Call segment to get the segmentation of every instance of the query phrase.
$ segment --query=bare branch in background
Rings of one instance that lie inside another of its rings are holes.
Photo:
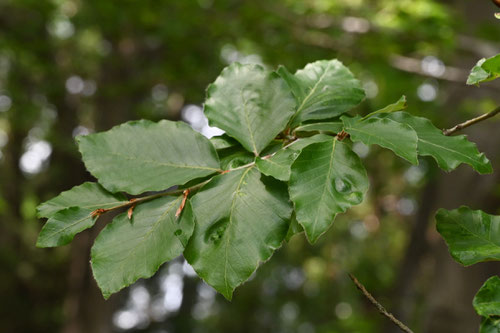
[[[496,109],[480,116],[466,121],[457,125],[452,128],[445,130],[443,130],[443,134],[447,136],[448,136],[462,129],[473,125],[484,120],[491,118],[495,116],[499,113],[500,113],[500,107],[497,107]]]
[[[382,306],[366,289],[357,279],[354,275],[350,274],[348,275],[356,286],[371,303],[376,307],[378,311],[396,325],[404,332],[409,333],[413,333],[413,331],[400,321],[397,319]]]

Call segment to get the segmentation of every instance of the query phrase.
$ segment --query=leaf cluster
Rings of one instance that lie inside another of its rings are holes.
[[[91,251],[91,263],[95,278],[105,298],[140,279],[152,276],[162,264],[182,254],[201,278],[230,300],[235,288],[247,280],[263,261],[267,261],[286,239],[303,230],[312,244],[330,227],[337,215],[362,202],[369,188],[369,180],[362,161],[352,149],[352,142],[361,142],[367,145],[375,144],[388,149],[412,164],[418,164],[418,156],[431,156],[443,170],[451,171],[464,162],[480,173],[492,173],[491,163],[465,136],[446,136],[427,119],[404,112],[406,101],[404,97],[395,103],[364,117],[346,114],[364,100],[365,94],[360,82],[339,60],[322,60],[310,64],[292,74],[283,65],[273,72],[258,65],[234,63],[227,67],[207,89],[204,111],[211,124],[225,131],[224,135],[209,140],[183,123],[164,120],[157,123],[143,120],[125,123],[106,132],[77,137],[77,142],[86,168],[97,179],[97,183],[84,183],[39,206],[39,216],[49,218],[39,236],[37,244],[41,248],[68,244],[77,233],[93,226],[99,217],[113,210],[124,210],[98,236]]]

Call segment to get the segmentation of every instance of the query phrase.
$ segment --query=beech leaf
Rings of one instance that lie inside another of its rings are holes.
[[[294,204],[297,220],[303,227],[310,242],[314,243],[330,226],[338,213],[345,212],[349,207],[361,203],[369,186],[368,178],[362,162],[347,144],[334,137],[327,141],[312,144],[304,148],[293,164],[289,185],[290,196]]]
[[[161,265],[167,261],[175,258],[181,254],[191,235],[194,227],[194,221],[189,200],[186,204],[179,219],[174,215],[184,199],[182,195],[180,196],[164,196],[135,206],[131,222],[126,212],[120,215],[104,228],[97,238],[91,251],[91,263],[94,276],[105,298],[136,281],[140,278],[149,278],[156,272]]]
[[[216,176],[193,197],[192,204],[197,223],[192,237],[183,255],[202,279],[230,300],[234,289],[247,280],[257,268],[260,262],[266,261],[281,244],[288,231],[292,208],[284,185],[271,178],[263,176],[255,167],[251,167]]]
[[[112,193],[122,191],[132,194],[140,194],[147,191],[161,191],[175,185],[181,185],[191,180],[209,175],[221,170],[215,149],[207,138],[196,132],[185,123],[163,120],[157,123],[151,121],[142,120],[128,122],[113,128],[106,132],[76,137],[85,164],[90,173],[96,177],[101,185]]]

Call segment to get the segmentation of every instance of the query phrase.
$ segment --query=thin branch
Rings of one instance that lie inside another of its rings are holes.
[[[355,276],[349,273],[349,276],[353,282],[356,286],[371,303],[377,308],[380,313],[386,317],[396,325],[404,332],[409,333],[413,333],[413,331],[400,321],[397,319],[382,306],[366,289],[357,279]]]
[[[196,190],[200,188],[207,183],[210,179],[186,189],[182,189],[166,192],[159,193],[138,198],[134,198],[122,204],[108,208],[102,208],[94,210],[91,214],[92,217],[98,217],[103,214],[107,213],[114,210],[130,207],[134,207],[139,204],[148,201],[164,196],[185,194],[187,191],[191,192]],[[130,211],[128,214],[131,215]]]
[[[473,125],[477,123],[495,116],[499,113],[500,113],[500,106],[494,110],[475,118],[468,120],[449,129],[443,130],[443,134],[447,136],[448,136],[462,129]]]

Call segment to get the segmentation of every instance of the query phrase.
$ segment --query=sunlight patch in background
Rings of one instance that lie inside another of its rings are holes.
[[[238,62],[243,64],[247,64],[251,63],[263,65],[262,57],[258,54],[254,54],[246,55],[239,51],[234,45],[230,44],[226,44],[221,48],[220,55],[221,58],[225,63],[230,64],[234,62]]]
[[[157,285],[159,292],[152,293],[142,282],[138,282],[130,288],[127,300],[122,308],[113,315],[113,325],[120,330],[124,331],[135,329],[145,328],[149,326],[151,322],[162,322],[168,319],[169,316],[178,312],[182,304],[184,283],[186,278],[194,278],[196,274],[193,268],[183,259],[179,258],[166,265],[159,273],[157,281]],[[201,280],[197,285],[197,299],[191,314],[195,320],[202,320],[217,313],[218,309],[215,302],[216,295],[216,291]]]
[[[10,97],[6,95],[0,95],[0,112],[4,112],[8,111],[11,107],[12,103],[12,101]]]
[[[30,140],[26,146],[25,151],[21,157],[19,162],[19,166],[22,171],[27,174],[37,174],[43,170],[52,152],[52,146],[47,141],[41,140]]]
[[[437,98],[438,92],[438,86],[430,83],[424,83],[419,86],[417,90],[417,94],[420,99],[425,102],[429,102],[433,101]]]
[[[199,106],[190,104],[181,109],[181,116],[183,120],[190,124],[192,128],[204,135],[205,137],[210,138],[214,136],[218,136],[223,135],[224,131],[216,127],[212,127],[208,125],[208,120],[204,114],[202,108]]]

